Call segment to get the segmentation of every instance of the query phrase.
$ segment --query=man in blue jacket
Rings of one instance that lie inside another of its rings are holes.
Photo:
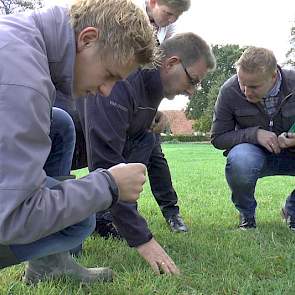
[[[107,170],[98,168],[83,179],[59,182],[45,174],[50,169],[46,166],[51,147],[52,128],[51,123],[52,107],[56,94],[56,89],[72,97],[82,96],[88,93],[108,95],[116,81],[125,77],[141,64],[145,64],[154,60],[156,49],[153,31],[144,13],[130,1],[122,0],[93,0],[85,1],[77,0],[69,7],[53,7],[17,15],[1,16],[0,21],[0,114],[1,118],[0,135],[0,269],[24,261],[29,261],[25,278],[27,282],[35,282],[48,277],[54,277],[64,274],[71,275],[82,281],[89,282],[113,279],[111,269],[85,269],[73,260],[68,251],[82,242],[94,230],[95,222],[93,213],[110,208],[120,199],[129,202],[136,202],[145,179],[145,167],[141,164],[118,166]]]
[[[88,165],[91,172],[98,167],[108,168],[119,163],[141,162],[148,166],[151,154],[156,143],[155,134],[149,129],[152,123],[158,107],[163,98],[173,99],[175,95],[182,94],[188,96],[192,95],[209,70],[213,70],[215,66],[215,60],[210,48],[203,39],[192,33],[185,33],[176,35],[164,41],[160,46],[163,52],[164,56],[161,62],[161,66],[153,70],[139,70],[130,75],[127,80],[117,82],[109,97],[96,96],[77,100],[77,106],[86,138]],[[111,208],[114,221],[121,234],[127,241],[130,246],[136,248],[141,256],[147,261],[156,272],[163,271],[169,273],[175,273],[176,269],[173,262],[153,237],[147,226],[146,221],[137,213],[137,206],[121,202]]]

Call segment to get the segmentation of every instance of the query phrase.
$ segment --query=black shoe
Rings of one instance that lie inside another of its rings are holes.
[[[288,214],[287,210],[283,207],[281,213],[282,216],[285,220],[288,226],[291,230],[295,232],[295,217],[292,217],[292,216]]]
[[[188,227],[185,224],[182,218],[179,214],[175,214],[168,218],[166,218],[166,220],[169,226],[173,232],[186,232],[188,231]]]
[[[102,222],[96,223],[95,233],[96,233],[105,239],[113,238],[114,239],[122,240],[124,239],[112,222],[104,223]]]
[[[254,215],[253,217],[245,217],[241,215],[240,216],[240,223],[239,228],[243,230],[254,229],[256,228],[256,223]]]

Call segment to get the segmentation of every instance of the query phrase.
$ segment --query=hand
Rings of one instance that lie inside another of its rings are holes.
[[[293,147],[295,146],[295,133],[287,132],[283,132],[285,133],[280,134],[278,138],[279,145],[281,149],[283,149]]]
[[[158,134],[164,131],[169,124],[169,121],[167,116],[163,113],[159,111],[157,111],[157,112],[152,123],[150,127],[151,131],[155,132],[153,133],[158,133]]]
[[[154,238],[151,239],[151,240],[146,243],[139,246],[137,248],[138,253],[148,262],[154,271],[158,274],[162,272],[170,274],[176,274],[176,275],[180,274],[180,272],[173,261],[167,254]]]
[[[266,148],[269,152],[277,154],[280,153],[281,150],[279,144],[277,136],[275,133],[266,130],[260,129],[258,129],[257,134],[257,140],[260,145]]]
[[[139,194],[143,191],[143,186],[146,180],[146,168],[144,164],[138,163],[131,163],[129,164],[119,164],[112,167],[108,170],[114,178],[119,190],[119,200],[127,202],[136,202],[139,197]]]

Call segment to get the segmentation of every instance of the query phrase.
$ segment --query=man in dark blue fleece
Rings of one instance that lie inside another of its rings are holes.
[[[215,68],[215,60],[209,46],[199,37],[191,32],[177,35],[163,42],[160,46],[164,54],[161,66],[153,70],[139,70],[130,75],[127,80],[116,83],[109,97],[96,96],[78,100],[77,105],[85,135],[87,148],[88,164],[90,172],[98,167],[108,168],[119,163],[141,162],[148,165],[151,152],[155,143],[155,134],[149,130],[156,114],[158,106],[163,98],[173,99],[175,95],[182,94],[188,96],[192,95],[197,87],[208,71]],[[163,271],[169,273],[175,272],[174,263],[156,241],[149,230],[145,220],[138,214],[136,204],[132,205],[120,202],[112,208],[113,220],[122,235],[131,247],[136,247],[138,251],[156,272]]]

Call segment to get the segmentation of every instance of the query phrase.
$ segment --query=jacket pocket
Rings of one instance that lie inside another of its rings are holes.
[[[263,116],[259,111],[258,109],[253,107],[254,108],[245,108],[237,109],[234,111],[235,117],[237,122],[236,122],[240,129],[248,128],[250,127],[254,127],[260,125],[260,120],[262,119],[261,117]]]

